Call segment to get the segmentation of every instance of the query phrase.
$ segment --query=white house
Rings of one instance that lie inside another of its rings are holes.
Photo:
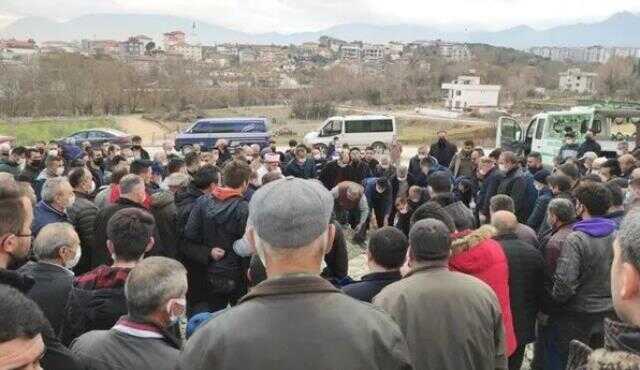
[[[203,60],[202,47],[200,46],[187,44],[185,43],[182,43],[175,45],[170,49],[173,53],[181,55],[184,59],[198,62]]]
[[[450,83],[446,83],[442,84],[442,88],[445,92],[445,107],[457,111],[474,108],[481,108],[498,107],[499,95],[501,89],[501,85],[484,85],[480,84],[480,78],[475,76],[460,76]]]
[[[573,68],[559,74],[559,86],[560,90],[573,91],[581,94],[584,93],[591,93],[595,92],[595,79],[599,76],[595,73],[584,72],[577,68]]]

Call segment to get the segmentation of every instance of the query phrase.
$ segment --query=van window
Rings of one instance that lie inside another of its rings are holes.
[[[393,132],[393,123],[391,119],[385,119],[383,120],[360,120],[346,121],[345,132],[348,133],[361,133],[384,132]]]
[[[544,127],[546,120],[543,118],[538,119],[538,121],[535,136],[536,139],[542,139]]]
[[[264,121],[226,121],[222,122],[218,121],[202,121],[197,124],[191,129],[191,133],[262,133],[266,132],[266,127]]]
[[[342,133],[342,121],[337,120],[333,120],[326,124],[322,130],[320,136],[325,137],[338,135]]]

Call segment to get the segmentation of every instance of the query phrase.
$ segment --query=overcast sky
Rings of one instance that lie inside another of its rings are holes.
[[[290,32],[315,31],[335,25],[356,22],[378,24],[392,24],[405,23],[436,26],[449,29],[497,30],[517,25],[526,24],[538,29],[581,21],[590,22],[601,20],[616,12],[625,11],[640,12],[640,0],[0,0],[0,27],[22,16],[41,16],[62,20],[93,13],[137,13],[166,14],[189,17],[246,32]]]

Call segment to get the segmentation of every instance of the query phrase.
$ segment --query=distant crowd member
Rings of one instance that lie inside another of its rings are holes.
[[[398,229],[391,227],[383,227],[372,233],[370,237],[366,255],[367,257],[367,265],[370,272],[362,277],[361,281],[350,284],[343,288],[346,294],[362,301],[369,302],[386,286],[401,279],[400,267],[404,264],[408,245],[406,236]]]
[[[527,180],[520,167],[517,156],[512,152],[502,152],[498,161],[500,170],[505,176],[498,189],[498,194],[504,194],[509,196],[514,201],[515,213],[520,223],[526,222],[533,208],[533,204],[529,204],[529,200],[527,192]]]
[[[472,178],[474,175],[475,166],[473,162],[472,155],[474,147],[474,142],[471,140],[466,140],[462,149],[451,159],[451,163],[448,167],[455,178],[462,177]]]
[[[256,192],[250,205],[248,227],[249,239],[264,263],[268,279],[254,287],[249,294],[243,297],[237,306],[224,312],[204,325],[188,342],[180,358],[179,369],[208,369],[213,366],[220,369],[298,369],[302,361],[315,368],[330,369],[412,369],[406,342],[397,325],[384,313],[350,298],[318,276],[323,255],[329,251],[336,228],[330,223],[333,199],[330,193],[318,183],[300,179],[285,179],[270,183]],[[336,356],[335,347],[331,343],[335,338],[340,338],[340,355]],[[262,348],[247,357],[246,348]],[[310,346],[308,341],[300,338],[312,338],[317,345]]]
[[[72,207],[75,201],[75,196],[73,190],[66,177],[59,177],[47,180],[42,189],[42,199],[37,205],[34,210],[34,222],[32,228],[33,235],[37,236],[40,230],[45,226],[51,223],[60,222],[70,222],[67,213],[67,209]]]
[[[82,257],[78,264],[74,270],[77,274],[82,274],[90,270],[92,254],[96,248],[95,239],[95,223],[98,213],[98,207],[93,203],[92,195],[95,190],[95,184],[89,170],[83,167],[72,170],[69,174],[69,181],[74,190],[75,200],[72,206],[66,209],[70,221],[76,230],[80,239],[80,244],[82,248]]]
[[[437,133],[438,137],[438,141],[436,143],[432,144],[430,149],[429,154],[437,159],[438,163],[443,166],[449,168],[452,158],[454,157],[458,150],[456,145],[447,140],[447,133],[445,130],[441,130]]]
[[[451,251],[451,241],[448,228],[440,221],[432,219],[425,219],[414,224],[409,237],[408,265],[411,270],[403,279],[386,287],[374,300],[374,304],[381,307],[390,314],[399,325],[408,343],[412,361],[416,369],[483,369],[490,370],[507,368],[503,319],[499,302],[490,288],[479,280],[471,276],[449,270],[449,258]]]

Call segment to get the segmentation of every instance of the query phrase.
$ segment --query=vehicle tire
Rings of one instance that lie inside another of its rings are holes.
[[[316,146],[320,151],[322,155],[326,157],[327,151],[328,153],[328,146],[322,143],[318,143],[320,144],[316,144]]]
[[[380,142],[375,142],[370,146],[372,146],[375,151],[375,152],[380,154],[385,152],[387,148],[387,147],[384,143]]]
[[[183,155],[187,153],[184,152],[186,151],[184,150],[193,151],[193,146],[191,145],[186,145],[184,146],[180,149]]]

